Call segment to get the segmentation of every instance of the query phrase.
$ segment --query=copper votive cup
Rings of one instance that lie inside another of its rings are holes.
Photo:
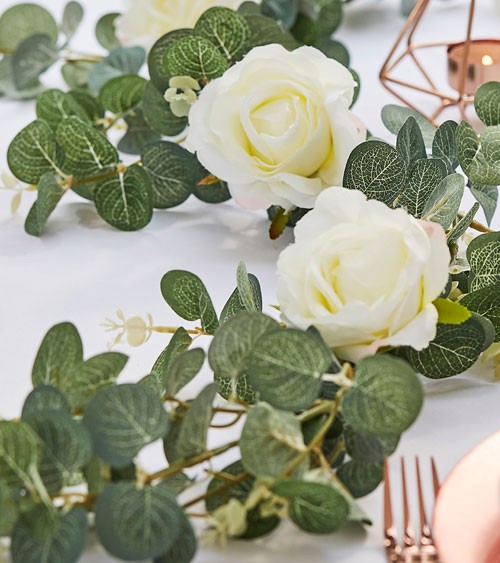
[[[451,87],[457,91],[461,91],[461,84],[463,68],[465,64],[467,64],[464,87],[464,93],[467,95],[473,95],[479,86],[485,82],[494,81],[500,81],[500,39],[480,39],[476,40],[471,40],[468,45],[468,54],[467,51],[467,42],[453,44],[448,47],[448,80]]]

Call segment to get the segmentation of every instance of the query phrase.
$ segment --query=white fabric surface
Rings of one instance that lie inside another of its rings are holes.
[[[11,192],[0,190],[0,416],[7,418],[18,416],[25,395],[30,391],[30,369],[41,338],[52,325],[67,320],[74,322],[82,334],[86,357],[104,351],[109,338],[99,324],[121,307],[127,315],[152,313],[157,324],[175,324],[179,322],[165,304],[158,289],[161,276],[170,269],[189,269],[203,278],[219,309],[234,287],[236,265],[241,258],[262,282],[266,313],[271,313],[276,291],[275,264],[279,251],[291,240],[290,232],[275,243],[267,238],[268,223],[264,215],[238,209],[232,202],[212,207],[193,200],[173,210],[156,212],[150,226],[137,233],[121,233],[103,223],[90,204],[70,194],[51,217],[46,233],[39,239],[25,235],[22,224],[35,195],[26,193],[20,210],[13,218],[10,213]],[[427,400],[418,421],[402,439],[397,454],[409,457],[434,455],[443,477],[472,446],[499,428],[500,385],[489,382],[488,370],[479,365],[470,376],[441,382],[426,382]],[[226,551],[202,549],[195,559],[197,563],[222,563],[303,562],[381,563],[386,560],[382,548],[382,497],[380,489],[359,502],[375,523],[365,532],[351,526],[332,536],[308,536],[285,524],[270,537],[252,543],[232,542]],[[399,0],[356,0],[348,6],[345,23],[339,35],[351,49],[353,65],[363,80],[361,96],[355,110],[374,134],[388,138],[379,118],[382,105],[396,102],[378,83],[379,68],[403,22],[398,12]],[[34,103],[0,99],[0,170],[6,170],[6,149],[14,134],[34,118]],[[443,33],[460,40],[459,22],[464,30],[463,1],[433,2],[433,17],[421,35],[433,41]],[[155,335],[142,348],[117,347],[131,356],[121,381],[133,381],[146,374],[167,340],[162,335]],[[100,14],[122,8],[120,0],[83,0],[86,10],[85,22],[76,38],[75,47],[88,52],[99,52],[91,29]],[[494,9],[492,0],[482,0],[478,9],[476,30],[483,36],[495,36],[499,29],[500,15]],[[161,449],[155,445],[146,452],[144,462],[151,470],[162,466]],[[94,545],[81,560],[88,563],[113,560]],[[431,55],[433,67],[445,79],[446,63],[444,56]],[[63,0],[39,0],[55,13],[62,13]],[[49,71],[44,81],[51,86],[62,85],[57,71]],[[0,12],[12,3],[0,0]],[[201,387],[203,378],[195,381],[195,387]],[[470,207],[470,198],[464,204],[464,210]],[[499,213],[494,224],[500,227]]]

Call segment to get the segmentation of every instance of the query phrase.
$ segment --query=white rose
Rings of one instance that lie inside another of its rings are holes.
[[[408,345],[417,350],[423,350],[435,336],[438,314],[433,302],[441,293],[447,282],[450,256],[444,231],[439,224],[416,219],[402,209],[391,209],[381,202],[366,199],[362,192],[335,187],[322,192],[317,200],[315,208],[300,221],[295,230],[296,242],[282,252],[278,261],[279,286],[278,298],[284,321],[303,329],[314,326],[319,330],[326,342],[342,359],[356,361],[373,354],[381,347]]]
[[[215,6],[221,6],[236,9],[241,5],[244,0],[128,0],[125,12],[115,22],[117,37],[123,45],[140,45],[147,49],[160,37],[170,31],[183,28],[193,28],[202,13]]]
[[[351,73],[343,66],[312,47],[303,47],[291,52],[279,45],[274,44],[255,48],[243,59],[203,89],[198,100],[191,108],[189,118],[190,126],[186,145],[212,174],[228,182],[231,194],[240,205],[251,209],[266,208],[274,204],[289,209],[295,206],[311,208],[320,192],[328,186],[341,184],[346,161],[353,148],[365,139],[365,130],[349,110],[355,86]]]

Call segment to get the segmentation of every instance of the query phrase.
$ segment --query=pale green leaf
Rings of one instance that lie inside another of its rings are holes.
[[[479,202],[483,210],[488,225],[490,225],[497,208],[499,190],[497,186],[491,186],[471,183],[470,190],[475,199]]]
[[[169,343],[157,359],[152,367],[151,372],[161,383],[165,382],[169,372],[170,366],[175,359],[188,349],[192,342],[192,339],[184,328],[180,327],[173,335]]]
[[[95,33],[97,40],[102,47],[107,50],[110,51],[120,47],[120,43],[116,36],[115,23],[116,18],[121,15],[118,13],[108,13],[101,17],[98,21],[96,25]]]
[[[434,221],[441,224],[446,231],[449,228],[458,215],[459,210],[465,187],[463,175],[455,173],[445,177],[434,190],[425,204],[422,214],[423,219]]]
[[[18,3],[5,11],[0,18],[0,47],[7,49],[16,49],[21,42],[27,38],[36,34],[44,34],[48,36],[53,44],[57,41],[58,35],[58,30],[57,25],[53,17],[47,10],[42,7],[32,3]]]
[[[140,70],[145,60],[145,50],[141,47],[119,47],[110,52],[110,54],[101,61],[95,64],[89,74],[88,83],[90,88],[95,92],[99,92],[106,82],[111,79],[126,74],[137,74]]]
[[[168,367],[164,372],[161,384],[164,391],[167,396],[174,396],[196,376],[202,368],[205,358],[205,353],[203,349],[199,348],[184,351],[173,357],[171,355]]]
[[[14,78],[14,82],[18,90],[23,90],[33,84],[34,81],[54,63],[58,60],[59,56],[57,50],[49,36],[44,34],[36,34],[25,39],[21,42],[12,56],[12,62]]]
[[[435,126],[423,116],[414,110],[404,107],[390,104],[383,107],[381,115],[383,123],[388,130],[396,136],[399,132],[399,131],[409,117],[414,117],[421,129],[426,147],[431,148],[436,130]]]
[[[481,235],[472,240],[467,249],[467,258],[471,268],[471,274],[469,277],[469,282],[470,290],[473,291],[500,283],[500,232],[493,232]]]
[[[500,184],[500,126],[485,127],[479,139],[473,128],[468,122],[462,121],[458,127],[456,133],[457,155],[462,169],[472,182],[487,185],[496,185]]]
[[[474,104],[477,115],[485,125],[490,126],[500,125],[500,82],[488,82],[481,85],[476,92],[474,98]]]
[[[63,79],[70,88],[85,88],[87,87],[89,75],[95,63],[84,61],[77,61],[75,62],[69,62],[62,65],[61,72]]]
[[[243,303],[241,298],[239,289],[236,288],[224,306],[220,316],[220,323],[222,324],[235,315],[247,309]],[[252,294],[252,300],[255,305],[255,310],[260,311],[262,310],[262,295],[259,281],[252,273],[247,275]]]
[[[61,27],[61,30],[69,41],[72,38],[79,26],[83,18],[84,14],[84,10],[81,4],[73,0],[68,2],[64,8]]]
[[[464,234],[470,226],[475,216],[479,209],[480,205],[477,201],[470,210],[454,225],[452,229],[447,235],[447,241],[448,245],[453,244],[458,241],[460,237]]]
[[[254,291],[248,276],[248,273],[244,262],[241,261],[238,266],[237,271],[237,287],[240,299],[244,307],[248,311],[259,311],[258,305],[254,302]]]

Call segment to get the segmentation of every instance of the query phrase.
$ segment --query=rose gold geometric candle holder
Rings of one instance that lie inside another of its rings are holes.
[[[464,117],[466,105],[473,101],[475,90],[484,82],[491,80],[500,80],[500,39],[472,39],[471,34],[476,0],[470,0],[464,42],[451,43],[445,42],[415,43],[414,37],[429,5],[431,0],[419,0],[407,20],[387,58],[380,72],[380,79],[384,87],[407,106],[425,115],[426,112],[418,108],[411,92],[418,92],[435,98],[437,103],[435,111],[426,117],[435,124],[442,111],[452,106],[457,106]],[[448,80],[450,85],[456,92],[455,94],[443,91],[432,78],[419,57],[422,49],[441,48],[448,57]],[[409,57],[415,65],[420,80],[416,77],[415,81],[402,80],[397,77],[398,66]]]

